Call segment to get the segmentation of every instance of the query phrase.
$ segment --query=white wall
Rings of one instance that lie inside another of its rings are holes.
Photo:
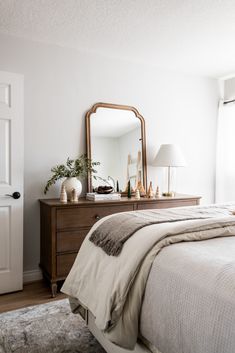
[[[137,162],[138,151],[141,150],[141,141],[138,140],[141,138],[141,132],[140,127],[118,137],[112,137],[92,136],[91,141],[91,153],[93,161],[99,161],[100,165],[95,168],[97,171],[97,175],[107,180],[108,176],[111,176],[114,180],[119,182],[119,187],[121,191],[125,191],[127,184],[127,169],[128,155],[130,155],[133,160],[133,162]],[[94,180],[92,182],[94,187],[104,184],[100,179]],[[91,130],[93,125],[91,124]],[[135,187],[135,183],[133,186]]]
[[[97,176],[101,177],[106,180],[108,179],[108,176],[110,176],[116,180],[119,179],[120,163],[118,138],[111,138],[99,136],[92,136],[91,141],[91,150],[92,160],[100,162],[100,165],[95,168],[97,172]],[[104,185],[104,182],[100,181],[99,179],[95,180],[93,179],[92,183],[95,188],[100,185]],[[113,185],[111,180],[109,184]]]
[[[128,155],[132,156],[131,157],[132,163],[136,163],[136,167],[137,165],[138,151],[141,151],[141,141],[138,140],[141,138],[141,128],[139,127],[131,131],[126,134],[122,135],[119,139],[120,163],[120,168],[122,172],[122,177],[119,177],[120,181],[120,187],[123,191],[126,189],[127,183],[127,169]],[[136,185],[134,180],[131,180],[131,186],[134,188]]]
[[[223,81],[222,81],[224,92],[224,100],[227,101],[235,99],[235,78],[229,78],[231,79],[227,79]]]
[[[210,79],[183,75],[123,61],[115,61],[98,55],[78,52],[69,49],[21,40],[16,38],[0,35],[0,70],[21,73],[25,75],[25,207],[24,234],[24,270],[36,269],[39,262],[39,210],[38,199],[44,197],[43,188],[50,173],[51,166],[64,161],[68,156],[73,157],[85,150],[85,127],[84,114],[94,103],[101,101],[131,105],[136,106],[146,120],[147,140],[147,148],[150,160],[161,143],[178,143],[182,148],[188,163],[187,168],[182,168],[178,177],[178,191],[202,195],[204,203],[214,201],[215,137],[218,94],[218,86],[217,81]],[[156,184],[156,169],[149,167],[149,176]],[[52,189],[48,196],[58,196],[58,192]]]

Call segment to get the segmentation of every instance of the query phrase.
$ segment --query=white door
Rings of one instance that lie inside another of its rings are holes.
[[[15,291],[22,289],[23,275],[23,142],[23,76],[21,75],[0,71],[0,294]]]

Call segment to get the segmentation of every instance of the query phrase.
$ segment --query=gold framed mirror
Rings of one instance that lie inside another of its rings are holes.
[[[106,183],[113,186],[114,190],[125,194],[128,180],[131,182],[131,187],[133,191],[137,188],[137,185],[142,186],[146,191],[147,185],[146,145],[145,126],[145,121],[136,108],[131,106],[103,103],[95,103],[92,107],[86,114],[86,127],[87,157],[101,164],[96,168],[98,179],[95,180],[92,175],[88,175],[88,192],[92,192],[97,187]]]

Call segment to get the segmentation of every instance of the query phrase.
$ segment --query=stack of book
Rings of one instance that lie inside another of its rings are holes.
[[[121,198],[121,194],[119,193],[102,194],[94,193],[87,193],[86,195],[86,199],[91,201],[95,201],[112,200],[120,200]]]

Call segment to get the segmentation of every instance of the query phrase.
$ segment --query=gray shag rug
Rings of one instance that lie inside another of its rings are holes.
[[[98,342],[89,331],[81,317],[78,315],[72,314],[70,308],[68,299],[59,300],[45,304],[33,306],[13,311],[0,314],[0,353],[88,353],[106,353]]]

